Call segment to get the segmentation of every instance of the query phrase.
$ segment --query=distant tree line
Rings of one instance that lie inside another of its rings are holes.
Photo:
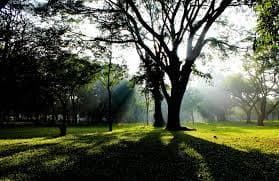
[[[205,121],[209,122],[214,121],[235,121],[244,120],[248,123],[252,123],[253,120],[256,120],[257,124],[261,126],[264,122],[264,120],[279,120],[278,92],[277,95],[275,92],[278,88],[271,84],[267,83],[259,86],[258,82],[253,82],[253,76],[252,78],[239,74],[233,74],[219,80],[218,82],[214,81],[213,85],[209,85],[203,88],[190,88],[182,103],[181,119],[191,121]],[[269,89],[268,95],[264,101],[260,87],[263,87],[266,86],[265,90]],[[265,106],[264,110],[261,110],[263,106]],[[268,84],[271,87],[267,87]]]

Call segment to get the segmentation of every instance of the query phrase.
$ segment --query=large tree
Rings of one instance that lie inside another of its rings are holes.
[[[128,32],[131,33],[132,38],[138,47],[145,51],[167,76],[170,81],[171,87],[170,92],[166,91],[165,84],[161,84],[163,92],[168,104],[168,112],[167,129],[171,130],[188,129],[181,127],[179,118],[181,103],[192,71],[192,67],[200,54],[204,45],[213,39],[206,38],[206,34],[213,24],[229,5],[236,5],[232,0],[214,1],[205,1],[197,0],[187,1],[179,0],[175,1],[151,0],[144,0],[134,1],[130,0],[116,1],[107,0],[107,11],[121,14],[126,23]],[[184,57],[178,56],[178,52],[184,47],[186,46]]]
[[[81,87],[87,84],[92,80],[95,75],[99,70],[100,66],[98,64],[92,63],[85,59],[80,58],[76,55],[69,54],[65,53],[63,54],[60,52],[57,59],[53,60],[51,65],[48,66],[48,88],[52,95],[60,102],[62,109],[63,118],[62,123],[60,127],[60,135],[62,136],[66,135],[66,127],[69,120],[68,110],[69,100],[74,108],[72,113],[74,121],[76,121],[77,117],[75,108],[76,104],[75,100],[77,92]]]

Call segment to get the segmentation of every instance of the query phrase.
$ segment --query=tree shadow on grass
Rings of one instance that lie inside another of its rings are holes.
[[[175,144],[184,144],[193,149],[201,156],[206,163],[210,173],[211,173],[214,180],[279,180],[279,155],[269,155],[261,153],[257,151],[253,151],[247,152],[237,150],[227,146],[218,144],[205,140],[188,135],[182,132],[173,132],[174,139],[172,141],[177,143]]]
[[[190,163],[195,161],[194,159],[189,157],[182,158],[177,152],[177,148],[171,147],[161,142],[161,130],[156,130],[148,133],[138,141],[131,141],[123,140],[115,144],[103,147],[101,152],[97,154],[86,154],[84,149],[80,151],[84,156],[78,158],[72,168],[65,172],[60,179],[67,180],[65,179],[82,180],[155,180],[195,180],[197,177],[195,169]],[[48,176],[46,180],[50,179]],[[128,136],[134,136],[132,134]]]
[[[1,131],[0,138],[1,139],[3,140],[8,139],[21,139],[40,138],[44,138],[46,139],[55,138],[59,136],[59,131],[58,127],[39,127],[31,126],[29,127],[23,127],[5,128],[0,128],[0,133]]]
[[[138,141],[122,140],[117,137],[119,135],[104,135],[96,137],[92,135],[81,135],[72,142],[64,145],[58,144],[51,146],[45,147],[48,151],[42,155],[32,157],[25,162],[10,166],[4,168],[0,166],[0,170],[5,177],[13,179],[26,180],[130,180],[186,180],[184,179],[193,180],[197,177],[196,172],[189,162],[194,161],[189,157],[187,161],[183,160],[177,152],[176,148],[171,148],[167,145],[161,142],[161,130],[156,130],[145,134]],[[135,133],[124,133],[123,135],[130,137],[137,136]],[[59,163],[54,161],[59,158],[66,159]],[[76,146],[78,141],[81,147]],[[52,163],[53,159],[53,164],[49,165],[46,163]]]
[[[160,129],[156,129],[139,136],[140,132],[126,132],[114,134],[103,134],[75,135],[75,138],[65,140],[66,142],[53,145],[48,145],[39,148],[47,151],[43,153],[35,155],[29,158],[24,162],[20,162],[12,166],[0,166],[0,174],[7,178],[14,180],[130,180],[234,180],[275,180],[278,175],[278,164],[268,156],[258,153],[247,153],[239,151],[223,145],[220,145],[187,135],[182,132],[177,132],[169,133]],[[130,138],[137,137],[137,140],[130,140],[125,138]],[[38,148],[34,147],[29,149],[36,151]]]
[[[113,135],[101,136],[97,134],[89,136],[87,135],[82,135],[74,136],[69,138],[65,137],[58,141],[53,143],[45,144],[32,145],[28,144],[21,144],[17,145],[15,144],[0,153],[0,180],[8,178],[14,180],[50,180],[48,179],[61,180],[65,177],[66,178],[73,166],[77,163],[86,155],[89,148],[95,148],[112,140],[116,138]],[[84,144],[80,148],[78,144]],[[72,180],[70,176],[68,180]]]

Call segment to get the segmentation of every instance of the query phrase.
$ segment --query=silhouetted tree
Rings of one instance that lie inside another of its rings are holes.
[[[101,73],[100,77],[99,77],[104,87],[105,86],[106,87],[108,95],[107,99],[108,101],[107,108],[107,120],[109,124],[109,131],[112,131],[113,118],[112,115],[112,96],[113,92],[112,91],[113,87],[117,85],[122,80],[126,77],[127,74],[126,65],[122,64],[123,65],[119,64],[112,63],[112,54],[110,49],[109,52],[108,57],[109,61],[104,63],[102,67]]]
[[[180,121],[179,116],[182,99],[192,71],[192,66],[199,55],[204,45],[211,40],[205,38],[208,31],[212,25],[228,6],[238,4],[238,2],[231,1],[201,1],[197,0],[193,1],[136,1],[129,0],[125,1],[107,1],[107,7],[110,7],[105,11],[116,13],[121,13],[123,19],[125,19],[127,29],[131,34],[131,38],[135,41],[136,45],[142,49],[153,59],[163,72],[167,74],[170,80],[171,86],[171,90],[170,94],[166,91],[164,83],[161,85],[168,104],[168,114],[167,129],[171,130],[188,129],[180,127]],[[187,47],[186,57],[184,59],[179,57],[177,53],[184,41]],[[160,53],[158,57],[157,52],[161,52]]]
[[[160,82],[163,81],[163,73],[154,61],[146,54],[145,55],[141,52],[138,52],[142,60],[142,64],[140,66],[140,71],[139,71],[137,76],[136,77],[137,83],[139,83],[145,87],[143,89],[144,93],[152,92],[152,97],[154,101],[154,124],[153,122],[154,127],[163,127],[165,124],[162,114],[162,110],[161,105],[163,98],[160,87]]]
[[[62,107],[63,115],[63,119],[62,124],[60,127],[60,135],[63,136],[66,134],[66,125],[69,118],[68,113],[68,102],[73,100],[77,90],[91,81],[95,75],[99,70],[100,66],[94,63],[90,63],[88,60],[79,58],[75,55],[69,54],[64,54],[60,53],[57,60],[50,66],[51,70],[49,70],[49,78],[52,80],[49,83],[49,88],[51,92],[60,102]],[[74,112],[75,116],[76,118],[76,114]]]

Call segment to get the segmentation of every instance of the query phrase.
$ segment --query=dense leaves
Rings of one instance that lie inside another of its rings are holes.
[[[4,7],[0,11],[0,18],[1,22],[0,29],[1,33],[0,42],[0,61],[1,89],[0,95],[1,101],[0,105],[1,115],[1,120],[7,120],[9,113],[18,120],[35,119],[38,121],[40,116],[44,114],[44,120],[47,120],[47,113],[52,112],[52,118],[59,110],[55,110],[59,104],[63,109],[63,113],[66,113],[67,103],[71,98],[75,97],[76,91],[92,80],[94,75],[99,71],[100,67],[99,63],[94,63],[86,57],[82,58],[70,52],[68,46],[70,41],[69,37],[65,38],[65,34],[69,31],[69,26],[62,22],[58,22],[59,18],[55,17],[51,19],[36,16],[33,11],[17,7],[12,0]],[[26,6],[31,4],[25,4],[25,1],[17,1],[19,5]],[[48,21],[50,24],[44,24],[43,21]]]
[[[255,43],[256,43],[255,50],[259,59],[262,59],[267,66],[272,67],[276,67],[276,71],[278,71],[279,63],[278,58],[279,60],[279,34],[278,36],[279,28],[279,20],[278,16],[279,12],[279,2],[275,0],[259,0],[261,1],[257,1],[257,5],[255,9],[256,10],[257,18],[257,32],[258,36]]]

